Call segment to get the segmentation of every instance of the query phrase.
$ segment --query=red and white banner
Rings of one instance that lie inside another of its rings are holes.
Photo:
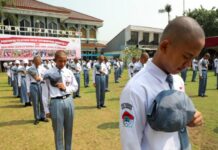
[[[23,36],[22,36],[1,35],[0,36],[0,61],[17,60],[15,59],[21,60],[25,58],[28,59],[32,59],[34,55],[39,55],[44,59],[53,59],[54,55],[57,50],[62,50],[66,51],[67,54],[69,59],[76,57],[81,58],[81,43],[80,38],[63,38],[43,37]]]

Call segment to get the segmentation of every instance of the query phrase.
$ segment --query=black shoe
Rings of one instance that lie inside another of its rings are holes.
[[[101,109],[101,106],[97,106],[97,109]]]
[[[39,124],[39,120],[35,120],[34,122],[34,126],[35,125]]]
[[[106,108],[106,106],[105,105],[101,105],[102,108]]]
[[[82,96],[78,95],[75,97],[82,98],[80,97]]]
[[[105,90],[105,92],[111,92],[109,90]]]
[[[27,107],[28,105],[28,103],[25,103],[24,107]]]
[[[42,118],[38,121],[47,122],[48,122],[50,121],[46,118]]]
[[[29,101],[28,106],[32,106],[31,101],[30,103]]]

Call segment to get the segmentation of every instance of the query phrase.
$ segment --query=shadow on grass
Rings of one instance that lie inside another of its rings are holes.
[[[93,90],[89,91],[82,92],[85,93],[95,93],[95,91]]]
[[[12,91],[12,89],[0,89],[0,91]]]
[[[34,120],[11,120],[13,121],[4,122],[0,122],[0,127],[11,126],[15,126],[13,125],[17,126],[15,125],[21,125],[30,124],[31,123],[32,125],[33,121]]]
[[[190,98],[196,98],[200,96],[197,95],[189,95]]]
[[[109,98],[108,101],[118,101],[120,99],[118,98]]]
[[[7,105],[3,106],[0,106],[0,108],[24,108],[24,106],[22,105]]]
[[[77,106],[76,105],[75,110],[81,110],[92,109],[96,109],[96,106]]]
[[[0,96],[0,98],[8,98],[6,99],[11,98],[17,98],[19,97],[11,96]]]
[[[115,129],[119,128],[119,122],[107,122],[109,123],[104,123],[97,126],[97,128],[105,130],[106,129]]]
[[[209,89],[206,90],[217,90],[218,91],[216,88],[211,89],[213,88]]]
[[[213,131],[218,134],[218,127],[216,127]]]
[[[11,87],[7,84],[0,84],[0,87]]]
[[[18,100],[10,100],[12,101],[8,101],[8,103],[20,103],[20,101]]]

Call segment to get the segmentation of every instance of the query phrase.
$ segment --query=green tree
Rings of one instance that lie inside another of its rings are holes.
[[[172,8],[170,4],[166,4],[165,8],[163,9],[159,9],[159,13],[163,13],[167,12],[168,16],[168,22],[170,22],[170,13],[172,10]]]
[[[142,52],[141,50],[134,47],[130,47],[124,50],[122,50],[122,51],[123,60],[125,65],[126,67],[128,63],[131,62],[133,56],[134,57],[139,58]]]
[[[211,10],[208,10],[206,9],[201,6],[200,8],[197,8],[193,10],[188,10],[187,15],[188,16],[193,18],[201,25],[205,32],[206,36],[218,36],[218,8],[217,10],[214,6]]]

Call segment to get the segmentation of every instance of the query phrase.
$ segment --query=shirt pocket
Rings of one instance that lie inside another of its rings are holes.
[[[65,83],[66,87],[68,87],[72,81],[72,80],[71,76],[67,75],[66,77],[65,75]]]

